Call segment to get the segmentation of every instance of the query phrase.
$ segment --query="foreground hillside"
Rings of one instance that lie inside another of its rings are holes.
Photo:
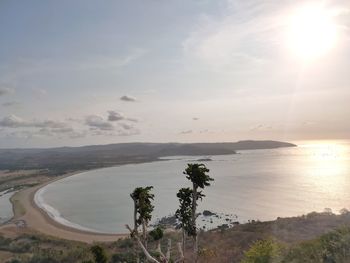
[[[233,154],[240,150],[263,149],[270,149],[284,147],[292,147],[296,145],[290,143],[274,141],[242,141],[233,143],[190,143],[186,144],[180,143],[127,143],[103,145],[98,145],[78,147],[66,147],[46,149],[0,149],[0,170],[47,169],[54,174],[61,174],[68,171],[83,170],[129,163],[134,163],[154,161],[160,157],[182,155],[216,155]]]
[[[342,263],[349,262],[350,254],[350,213],[344,209],[341,215],[335,215],[329,212],[321,213],[314,212],[304,216],[291,218],[280,218],[274,221],[266,222],[253,222],[236,226],[229,229],[223,228],[200,233],[200,262],[239,262],[248,263],[259,262],[263,263],[274,262],[309,262],[313,263],[326,262]],[[69,263],[82,262],[95,262],[90,246],[83,243],[61,240],[21,229],[17,236],[8,237],[0,236],[0,262],[10,262],[39,263],[50,262],[54,263],[63,262]],[[100,246],[105,252],[108,260],[102,262],[132,262],[132,248],[133,242],[128,238],[111,243],[95,244]],[[165,235],[175,242],[180,238],[179,232],[171,232]],[[191,249],[189,241],[186,253],[189,255]],[[155,243],[150,243],[148,247],[154,247]],[[175,248],[172,253],[176,253]]]

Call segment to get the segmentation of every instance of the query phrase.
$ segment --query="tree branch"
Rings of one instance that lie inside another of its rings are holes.
[[[161,260],[164,261],[165,257],[165,256],[162,251],[161,249],[161,245],[160,240],[158,240],[157,245],[157,249],[156,250],[160,255]]]
[[[167,247],[166,258],[168,262],[170,261],[171,253],[171,240],[169,237]]]
[[[185,258],[184,259],[184,254],[182,249],[182,245],[180,241],[179,243],[178,241],[177,246],[180,256],[181,257],[174,262],[177,263],[184,262]]]
[[[136,240],[138,244],[142,250],[146,257],[150,262],[157,263],[162,263],[160,262],[156,259],[150,255],[150,254],[144,246],[141,241],[137,233],[133,233],[135,232],[129,227],[130,226],[126,224],[125,226],[130,232]]]

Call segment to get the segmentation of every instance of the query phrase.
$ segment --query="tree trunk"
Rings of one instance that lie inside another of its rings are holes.
[[[136,232],[134,235],[134,237],[135,239],[145,255],[148,261],[155,263],[162,263],[160,262],[156,259],[150,255],[150,254],[144,246],[139,237]],[[129,226],[130,225],[125,225],[126,227],[130,232],[131,233],[133,232]]]
[[[194,258],[194,262],[196,263],[198,258],[198,243],[197,234],[196,221],[196,217],[197,199],[197,190],[198,186],[193,183],[193,194],[192,213],[192,226],[194,230],[193,241],[194,242],[193,246]]]
[[[185,241],[186,242],[185,238],[186,240],[185,231],[186,230],[182,229],[182,256],[184,260],[185,256],[185,243],[186,245]]]
[[[175,263],[181,263],[185,262],[184,254],[182,250],[182,245],[179,241],[177,244],[177,246],[179,253],[180,256],[178,260],[175,261]]]
[[[146,223],[143,219],[142,226],[143,242],[146,249],[148,248],[147,239],[147,228]]]
[[[167,262],[170,262],[171,254],[171,240],[169,237],[168,241],[167,246],[166,258]]]
[[[165,262],[166,258],[166,257],[163,253],[161,249],[161,240],[158,240],[157,242],[157,246],[156,251],[159,253],[161,262]]]
[[[134,228],[133,230],[135,235],[137,235],[138,228],[137,221],[137,207],[136,200],[133,198],[132,198],[134,202],[134,219],[133,217],[134,223]],[[134,237],[133,240],[134,240],[133,251],[136,263],[139,263],[140,260],[139,259],[138,251],[137,247],[138,247],[137,241]]]

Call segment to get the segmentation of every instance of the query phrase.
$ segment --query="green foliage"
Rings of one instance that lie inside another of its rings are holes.
[[[195,230],[193,229],[193,225],[191,224],[192,212],[192,201],[193,191],[189,188],[181,188],[177,194],[178,199],[180,204],[179,209],[176,210],[175,215],[177,219],[178,219],[180,223],[180,227],[185,230],[186,233],[190,236],[194,235],[195,234]]]
[[[210,181],[211,181],[215,180],[212,178],[207,174],[209,171],[204,164],[199,164],[196,163],[192,164],[188,164],[188,166],[183,173],[187,176],[185,177],[190,180],[195,186],[203,189],[206,186],[210,186]]]
[[[241,263],[265,263],[280,262],[279,259],[281,255],[281,245],[271,239],[266,239],[268,240],[259,240],[254,243],[244,254],[244,258]]]
[[[311,241],[304,242],[296,246],[291,248],[287,254],[282,262],[292,262],[296,263],[301,262],[320,263],[318,262],[331,263],[345,263],[349,262],[350,254],[350,227],[345,227],[326,234],[315,240]]]
[[[157,241],[163,238],[164,233],[162,228],[158,226],[158,227],[149,232],[149,235],[154,239],[152,240]]]
[[[193,186],[192,191],[188,188],[181,188],[177,195],[179,199],[180,203],[180,208],[176,212],[177,217],[181,223],[183,228],[189,236],[196,238],[197,234],[196,221],[196,215],[197,201],[205,196],[201,191],[198,191],[198,187],[202,189],[206,186],[210,186],[210,182],[214,180],[207,174],[209,171],[204,164],[192,163],[194,164],[187,164],[187,167],[183,173],[187,176],[185,177],[192,182]],[[190,218],[187,217],[190,215]],[[189,208],[191,211],[190,213]]]
[[[115,244],[116,244],[117,247],[123,249],[132,248],[134,243],[132,239],[128,238],[122,238],[118,240],[117,240]]]
[[[96,263],[107,263],[108,259],[105,251],[102,247],[98,245],[95,245],[90,248],[90,249],[93,255],[95,262]]]
[[[110,263],[118,263],[131,262],[135,262],[135,258],[133,254],[134,253],[115,253],[117,254],[113,254],[111,259]]]
[[[153,189],[153,186],[148,186],[146,187],[137,187],[130,196],[134,201],[136,205],[136,208],[138,216],[137,220],[137,224],[140,225],[145,222],[147,223],[151,220],[154,207],[151,202],[154,200],[154,195],[149,192]]]

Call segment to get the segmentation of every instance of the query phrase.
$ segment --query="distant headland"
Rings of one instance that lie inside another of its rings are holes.
[[[44,148],[18,149],[0,149],[0,170],[37,169],[47,169],[55,174],[61,174],[68,171],[83,170],[92,169],[130,163],[136,163],[156,161],[161,157],[182,155],[201,156],[205,156],[235,154],[239,150],[271,149],[285,147],[295,147],[296,145],[291,143],[276,141],[264,141],[244,140],[246,141],[211,143],[123,143],[103,145],[96,145],[76,147]]]

